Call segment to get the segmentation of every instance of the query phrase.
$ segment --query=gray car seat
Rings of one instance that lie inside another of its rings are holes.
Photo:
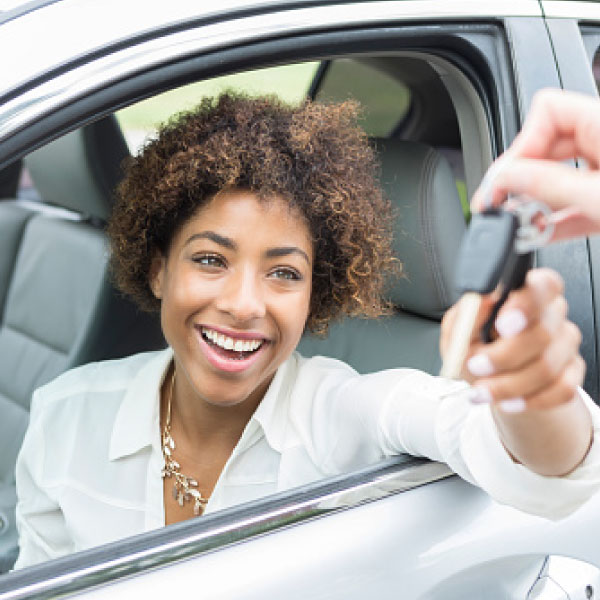
[[[455,261],[462,236],[466,227],[455,179],[450,166],[444,156],[433,148],[420,143],[389,139],[376,141],[382,168],[382,184],[396,211],[394,248],[396,256],[403,262],[406,277],[390,284],[389,297],[395,307],[394,315],[376,320],[349,318],[331,326],[328,338],[322,339],[305,334],[298,348],[304,356],[323,355],[338,358],[350,364],[361,373],[396,367],[414,367],[433,374],[439,373],[441,362],[438,347],[439,325],[442,314],[457,298],[453,285]]]
[[[108,272],[108,248],[103,226],[111,208],[112,192],[120,176],[120,163],[129,154],[117,122],[111,117],[69,134],[29,155],[25,162],[44,202],[0,201],[0,426],[0,572],[9,568],[16,555],[16,534],[14,528],[14,465],[28,421],[29,402],[33,391],[67,369],[90,361],[123,356],[141,350],[162,347],[164,343],[157,320],[139,312],[112,288]]]

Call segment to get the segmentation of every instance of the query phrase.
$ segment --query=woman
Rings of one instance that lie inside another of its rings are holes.
[[[346,315],[378,316],[388,309],[380,296],[386,277],[398,275],[399,265],[390,252],[389,207],[376,183],[374,155],[357,124],[354,104],[285,106],[273,98],[252,99],[228,94],[170,122],[128,167],[109,228],[116,283],[144,309],[159,310],[168,350],[74,369],[34,394],[31,423],[17,466],[20,567],[168,524],[373,462],[384,455],[407,452],[445,461],[461,476],[480,485],[498,500],[555,519],[576,509],[598,487],[600,464],[592,432],[591,410],[597,423],[597,408],[577,388],[584,376],[577,329],[568,322],[560,278],[548,270],[533,271],[523,289],[512,294],[496,322],[500,338],[485,348],[474,339],[464,376],[474,387],[403,369],[360,376],[340,361],[319,357],[305,359],[293,352],[305,328],[323,334],[332,319]],[[443,325],[443,351],[454,314],[451,310]],[[483,320],[492,302],[488,297],[480,315]]]

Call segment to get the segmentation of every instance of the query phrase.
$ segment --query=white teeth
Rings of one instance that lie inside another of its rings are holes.
[[[258,349],[264,341],[260,339],[252,340],[240,340],[229,337],[209,329],[203,328],[202,332],[206,338],[215,344],[227,350],[234,350],[238,352],[249,352]]]

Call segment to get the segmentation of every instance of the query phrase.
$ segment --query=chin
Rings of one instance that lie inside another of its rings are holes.
[[[233,407],[242,404],[252,396],[257,389],[261,387],[261,383],[248,387],[241,388],[236,386],[232,381],[221,381],[216,385],[210,387],[213,389],[198,389],[198,394],[209,405],[217,407]]]

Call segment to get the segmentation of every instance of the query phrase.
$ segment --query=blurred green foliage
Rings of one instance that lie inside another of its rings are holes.
[[[228,89],[246,92],[253,95],[275,94],[284,100],[290,102],[297,102],[305,97],[319,64],[318,61],[259,69],[202,81],[174,89],[140,102],[121,110],[115,113],[126,135],[130,132],[148,135],[155,131],[158,125],[176,113],[193,108],[206,96],[215,96]]]

